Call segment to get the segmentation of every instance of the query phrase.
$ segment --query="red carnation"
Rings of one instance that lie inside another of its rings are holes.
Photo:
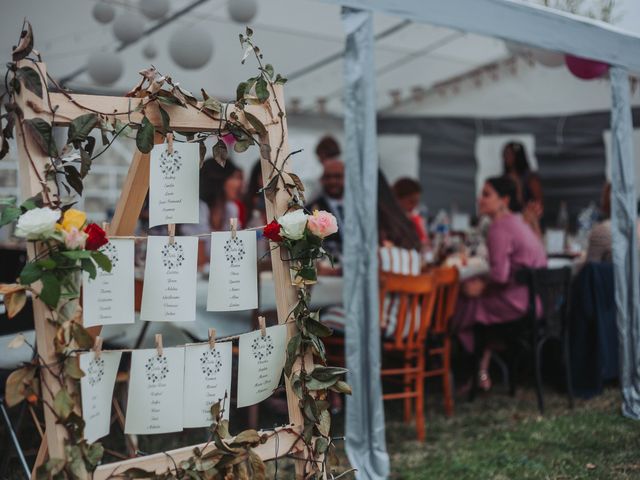
[[[85,248],[87,250],[97,250],[108,242],[105,231],[101,227],[94,223],[90,223],[84,230],[88,237],[86,241]]]
[[[281,225],[275,220],[274,220],[266,226],[263,231],[265,237],[275,242],[281,242],[283,239],[280,234]]]

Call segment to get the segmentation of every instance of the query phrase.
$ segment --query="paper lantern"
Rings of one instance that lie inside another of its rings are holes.
[[[564,65],[565,61],[563,54],[557,52],[541,49],[533,49],[532,52],[533,59],[538,63],[547,67],[555,68]]]
[[[91,56],[88,62],[87,67],[88,73],[94,82],[100,85],[109,85],[115,83],[121,76],[123,72],[123,63],[121,59],[116,53],[110,52],[100,52]]]
[[[601,77],[608,72],[609,68],[608,64],[596,61],[573,56],[571,55],[565,55],[565,62],[568,68],[573,75],[581,79],[588,80],[595,79]]]
[[[202,68],[211,58],[213,51],[213,43],[208,30],[198,26],[191,26],[189,27],[175,30],[169,41],[169,53],[173,61],[182,68],[190,70]]]
[[[228,3],[228,11],[231,18],[237,23],[246,24],[253,20],[257,12],[257,0],[230,0]]]
[[[141,11],[144,16],[151,20],[157,20],[162,18],[168,13],[170,8],[170,4],[169,0],[140,0],[139,5]]]
[[[115,37],[121,42],[125,44],[131,43],[137,41],[142,36],[144,29],[144,21],[142,16],[135,12],[128,11],[117,15],[113,24],[113,32]]]
[[[115,8],[111,4],[101,1],[94,5],[92,12],[94,19],[100,23],[106,24],[112,21],[115,15]]]
[[[150,60],[155,58],[157,55],[157,50],[154,44],[149,44],[145,46],[143,50],[143,54],[145,58]]]

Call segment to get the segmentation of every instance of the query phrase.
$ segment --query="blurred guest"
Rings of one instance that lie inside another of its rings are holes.
[[[612,262],[612,238],[611,213],[611,184],[607,181],[603,188],[601,196],[601,211],[603,220],[594,226],[589,234],[586,257],[584,262]],[[636,220],[636,227],[638,234],[638,246],[640,249],[640,221]]]
[[[380,170],[378,173],[378,201],[377,205],[378,215],[379,242],[381,246],[394,246],[405,249],[421,250],[422,243],[414,224],[406,214],[406,209],[401,206],[383,174]]]
[[[324,170],[321,179],[321,194],[305,208],[311,212],[315,210],[325,210],[332,213],[336,217],[339,228],[337,232],[325,238],[324,247],[335,259],[339,260],[342,253],[342,228],[344,224],[344,210],[343,206],[344,184],[344,163],[338,159],[329,159],[324,162]]]
[[[528,287],[515,282],[515,273],[521,268],[539,268],[547,266],[547,259],[542,242],[513,210],[517,205],[517,187],[509,177],[493,177],[488,179],[484,185],[478,204],[479,213],[488,216],[491,220],[487,238],[487,245],[490,271],[486,277],[476,277],[465,282],[462,286],[462,294],[453,323],[457,328],[463,346],[469,351],[473,350],[473,328],[476,323],[484,325],[500,324],[517,320],[524,315],[528,306]],[[482,353],[478,374],[478,385],[484,390],[491,388],[491,381],[488,375],[488,368],[492,350],[486,348]]]
[[[427,245],[429,240],[424,219],[420,214],[418,210],[420,203],[422,188],[420,184],[416,180],[406,177],[397,180],[393,186],[393,191],[399,204],[407,216],[413,223],[419,238],[422,245]]]
[[[318,143],[315,152],[320,163],[323,164],[328,160],[333,160],[340,159],[341,152],[340,147],[336,139],[333,136],[327,135],[322,137]]]
[[[199,181],[200,211],[199,216],[200,222],[196,224],[180,224],[180,234],[185,235],[197,235],[209,233],[213,231],[222,231],[230,229],[230,218],[238,218],[238,228],[244,228],[246,217],[244,204],[240,201],[242,193],[243,179],[242,171],[229,160],[223,168],[212,158],[208,158],[203,164],[200,170]],[[207,264],[209,258],[210,244],[210,237],[202,237],[199,243],[198,265],[202,266]]]
[[[544,211],[543,204],[543,195],[541,183],[538,175],[531,170],[524,145],[518,142],[508,142],[503,149],[503,174],[513,180],[516,186],[516,196],[514,206],[514,211],[521,211],[524,219],[539,237],[542,237],[540,222]]]

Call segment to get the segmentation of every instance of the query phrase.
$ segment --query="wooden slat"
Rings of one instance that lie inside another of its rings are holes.
[[[216,448],[210,444],[203,443],[198,445],[190,446],[137,458],[121,461],[99,466],[93,474],[93,480],[105,480],[109,478],[118,478],[118,475],[132,467],[144,469],[148,471],[154,471],[159,474],[168,470],[174,470],[174,462],[178,464],[192,456],[194,448],[199,448],[204,454]],[[264,461],[284,457],[288,454],[300,454],[304,445],[300,438],[301,429],[297,427],[281,427],[275,430],[276,434],[271,436],[267,441],[253,450]],[[268,434],[272,432],[260,432]]]
[[[47,403],[53,406],[53,397],[60,389],[60,385],[53,373],[58,371],[54,340],[56,333],[56,327],[49,321],[50,313],[45,304],[35,297],[33,303],[34,322],[36,334],[36,346],[42,363],[50,365],[50,369],[41,368],[41,382],[50,388],[42,388],[42,398]],[[23,129],[21,123],[16,121],[16,142],[18,147],[20,188],[22,200],[40,193],[43,188],[37,177],[45,178],[44,172],[49,160],[29,133]],[[66,436],[65,428],[57,423],[54,414],[49,408],[44,407],[45,433],[50,457],[64,458],[64,447],[63,440]],[[20,93],[16,99],[18,106],[24,111],[29,110],[28,103],[37,107],[42,104],[42,100],[23,86]],[[28,259],[31,260],[44,249],[30,241],[27,246]],[[49,182],[50,195],[54,199],[58,193],[55,183]],[[45,66],[41,64],[41,71],[46,73]],[[18,66],[24,66],[26,62],[22,61]]]

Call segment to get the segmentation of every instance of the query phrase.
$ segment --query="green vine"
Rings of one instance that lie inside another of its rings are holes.
[[[17,222],[18,227],[27,223],[26,216],[41,215],[56,211],[52,229],[23,235],[36,245],[38,254],[24,268],[15,284],[0,286],[10,318],[18,314],[27,302],[27,291],[43,301],[48,310],[47,320],[55,329],[56,362],[47,364],[40,356],[11,374],[7,381],[6,402],[10,406],[26,401],[50,410],[65,431],[64,458],[51,458],[37,469],[37,479],[85,479],[101,462],[105,450],[99,442],[88,444],[84,438],[84,422],[79,412],[79,381],[84,375],[78,364],[76,354],[93,348],[93,338],[82,325],[82,313],[79,303],[79,274],[86,271],[93,279],[99,268],[110,271],[111,265],[107,257],[98,250],[105,234],[96,224],[87,224],[84,213],[71,208],[77,195],[82,195],[84,178],[89,174],[93,160],[102,155],[120,135],[134,138],[139,152],[150,153],[157,134],[200,144],[201,161],[206,155],[205,140],[211,136],[218,137],[211,154],[218,163],[225,164],[230,146],[239,153],[255,145],[271,167],[263,193],[272,202],[280,188],[289,193],[288,214],[301,209],[304,203],[304,187],[298,177],[284,170],[291,154],[284,156],[284,111],[276,95],[276,86],[287,82],[270,64],[266,64],[249,28],[238,37],[245,54],[242,63],[252,54],[258,65],[258,74],[239,84],[233,108],[211,97],[202,89],[202,101],[152,66],[140,72],[142,79],[127,95],[131,107],[121,112],[101,112],[83,105],[52,78],[45,76],[66,98],[84,113],[70,121],[68,137],[64,145],[57,146],[52,131],[58,109],[43,81],[44,75],[39,65],[40,55],[33,49],[34,39],[31,25],[25,21],[18,44],[14,49],[4,78],[5,92],[0,97],[0,159],[6,156],[16,127],[29,133],[48,162],[42,177],[25,142],[23,146],[29,163],[43,190],[39,194],[18,206],[14,200],[2,200],[1,226]],[[290,314],[299,331],[288,342],[285,373],[298,400],[304,419],[298,442],[304,444],[305,478],[321,478],[328,474],[327,462],[334,448],[330,434],[329,391],[350,394],[350,388],[343,380],[346,369],[327,366],[323,338],[332,333],[309,307],[309,283],[316,278],[315,260],[327,256],[322,246],[323,234],[315,233],[310,219],[302,238],[270,237],[283,251],[292,268],[304,280],[297,284],[299,301]],[[211,411],[214,420],[209,429],[209,440],[205,449],[194,448],[192,456],[160,474],[135,468],[113,473],[112,478],[197,479],[265,479],[265,464],[252,449],[279,433],[248,430],[231,437],[219,403]],[[172,132],[169,107],[195,108],[220,124],[214,132]],[[281,124],[281,133],[273,159],[267,129],[263,122],[247,110],[248,105],[264,105],[270,114],[272,124]],[[26,118],[17,101],[25,88],[42,99],[42,107],[29,100],[26,106],[42,117]],[[163,124],[156,128],[147,114],[156,107]],[[90,134],[95,128],[100,130],[103,148],[95,154],[96,140]],[[38,378],[49,378],[59,389],[55,395],[51,384]],[[16,347],[26,340],[18,336],[11,346]],[[290,434],[297,431],[290,427],[282,428]],[[140,121],[131,120],[137,114],[142,115]],[[283,222],[283,216],[271,223]]]

